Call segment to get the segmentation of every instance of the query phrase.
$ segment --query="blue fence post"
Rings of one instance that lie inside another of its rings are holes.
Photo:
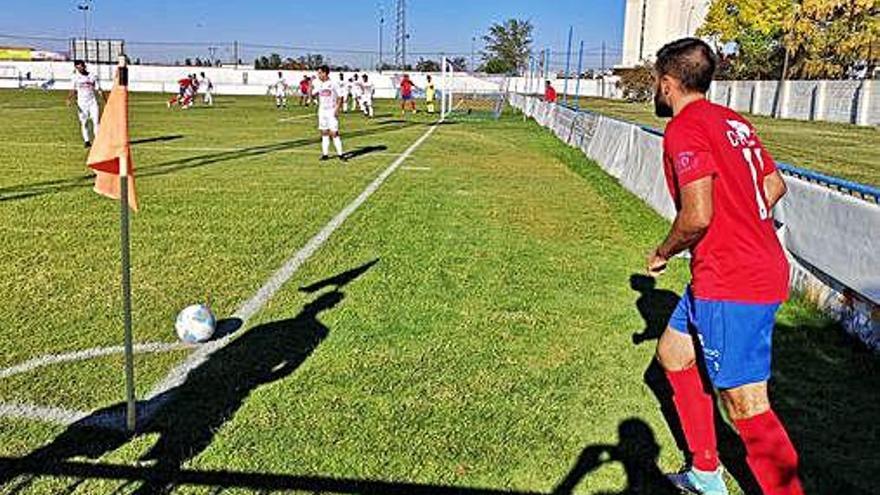
[[[565,78],[563,93],[564,94],[563,101],[564,105],[568,105],[568,88],[570,76],[570,68],[571,50],[573,31],[573,26],[570,26],[568,36],[566,55]]]
[[[579,92],[581,76],[583,51],[584,43],[582,39],[579,44],[579,50],[576,79],[575,102],[576,109],[579,111],[580,109],[580,96]]]
[[[550,65],[551,49],[547,47],[546,51],[545,62],[545,69],[544,71],[545,75],[544,79],[549,81],[550,77]]]

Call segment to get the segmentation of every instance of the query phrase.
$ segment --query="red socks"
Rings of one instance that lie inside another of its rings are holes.
[[[666,371],[666,375],[673,390],[673,399],[687,443],[693,457],[693,467],[702,471],[715,471],[719,466],[714,423],[714,406],[712,396],[705,391],[700,374],[696,365],[680,371]]]
[[[750,418],[734,421],[740,436],[745,445],[747,454],[747,462],[765,495],[802,495],[803,492],[797,472],[798,464],[797,454],[783,426],[773,411],[769,411]]]

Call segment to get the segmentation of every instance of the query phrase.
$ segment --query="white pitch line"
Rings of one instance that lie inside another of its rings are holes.
[[[298,251],[284,263],[250,299],[241,305],[231,317],[240,319],[243,325],[267,303],[275,294],[298,270],[329,238],[345,221],[348,217],[362,205],[385,181],[439,126],[434,124],[395,160],[349,204],[342,210]],[[153,388],[149,395],[151,399],[183,383],[190,372],[206,361],[212,354],[226,345],[234,334],[230,334],[221,339],[202,345],[182,363],[171,371],[162,381]]]
[[[282,265],[252,297],[240,306],[232,317],[241,319],[243,325],[267,303],[299,269],[359,207],[363,204],[438,127],[436,122],[399,156],[356,197],[298,251]],[[184,382],[190,372],[205,362],[215,352],[221,349],[230,342],[234,334],[230,334],[220,339],[201,345],[152,389],[146,400],[138,402],[137,421],[149,420],[170,397],[169,391]],[[113,428],[123,428],[123,417],[121,411],[110,411],[102,415],[77,410],[20,403],[0,403],[0,417],[23,418],[67,425],[88,418],[91,424]],[[106,347],[55,355],[42,356],[0,371],[0,378],[29,371],[51,364],[88,359],[122,352],[122,347]],[[180,343],[151,343],[135,345],[135,352],[162,352],[184,348]]]
[[[431,169],[431,167],[415,166],[405,166],[400,168],[403,170],[424,171],[432,170]]]
[[[304,115],[293,116],[289,117],[283,118],[278,119],[278,122],[284,122],[296,120],[313,117],[316,117],[316,114],[306,114]]]
[[[28,372],[44,366],[69,362],[86,360],[116,354],[121,354],[125,351],[123,346],[114,346],[110,347],[102,347],[61,354],[50,354],[34,358],[17,365],[0,370],[0,378],[6,378],[14,375]],[[136,354],[167,352],[185,348],[183,343],[159,343],[136,344],[133,349]]]
[[[0,417],[23,419],[29,419],[66,425],[71,424],[84,418],[88,417],[89,413],[85,411],[70,410],[65,408],[51,407],[28,404],[14,403],[16,404],[0,403]]]

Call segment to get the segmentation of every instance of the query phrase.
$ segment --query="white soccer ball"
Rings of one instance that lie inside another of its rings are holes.
[[[186,343],[201,343],[210,339],[213,335],[215,330],[216,322],[214,315],[206,305],[200,304],[195,304],[185,308],[178,314],[175,325],[176,332],[180,340]]]

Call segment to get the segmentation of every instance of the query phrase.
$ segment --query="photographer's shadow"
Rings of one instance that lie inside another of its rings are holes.
[[[263,324],[248,330],[211,354],[209,359],[191,371],[182,384],[156,397],[138,404],[139,415],[153,416],[140,422],[138,430],[132,434],[119,427],[124,424],[125,403],[116,404],[100,410],[71,425],[50,443],[30,453],[21,461],[25,468],[55,464],[77,457],[97,459],[124,446],[137,436],[158,434],[157,442],[139,459],[141,463],[151,466],[150,477],[132,493],[166,493],[172,490],[182,466],[205,450],[226,422],[232,419],[251,393],[262,386],[288,377],[308,359],[329,334],[329,329],[319,318],[320,314],[338,306],[345,296],[341,289],[369,269],[376,261],[312,285],[333,288],[303,306],[300,312],[292,318]],[[0,473],[0,486],[23,472]],[[30,483],[26,478],[20,486]]]
[[[622,464],[627,480],[626,488],[621,492],[598,492],[597,495],[676,495],[680,493],[667,479],[658,466],[660,448],[649,425],[639,418],[630,418],[621,422],[618,427],[618,443],[614,445],[591,445],[584,449],[569,473],[553,491],[553,495],[564,495],[571,494],[579,484],[591,473],[608,463],[618,462]]]

